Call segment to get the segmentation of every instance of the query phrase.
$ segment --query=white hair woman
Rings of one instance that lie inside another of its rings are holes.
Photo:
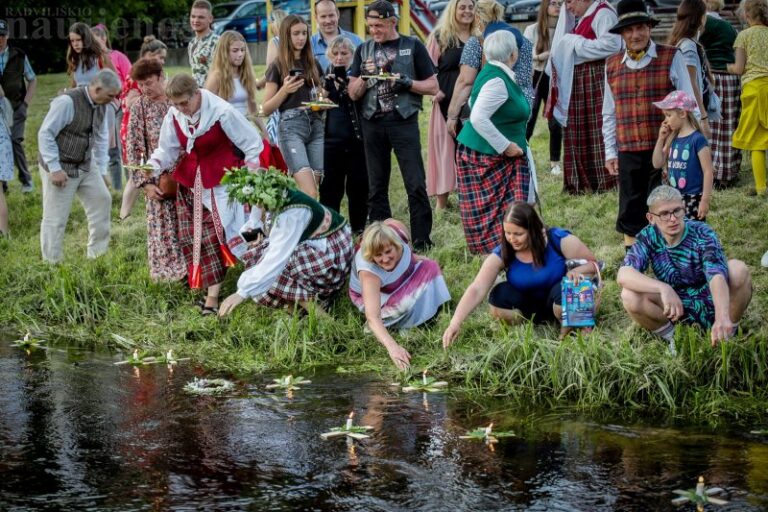
[[[457,172],[460,212],[469,249],[472,253],[486,254],[499,244],[498,226],[512,201],[528,201],[531,176],[527,157],[526,124],[530,114],[530,106],[511,69],[519,56],[515,36],[508,31],[499,31],[490,35],[484,42],[484,52],[487,62],[478,75],[470,95],[471,115],[458,137],[457,159],[458,167]]]

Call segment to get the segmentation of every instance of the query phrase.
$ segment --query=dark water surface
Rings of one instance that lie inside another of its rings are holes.
[[[670,503],[672,489],[693,487],[698,475],[726,489],[730,504],[717,510],[739,511],[768,510],[768,439],[732,431],[607,424],[561,415],[532,415],[509,409],[501,400],[480,407],[451,393],[401,394],[374,376],[312,375],[313,383],[288,398],[284,392],[265,392],[265,376],[239,382],[236,391],[224,397],[189,396],[181,388],[193,377],[204,373],[188,365],[140,367],[114,366],[118,356],[72,349],[35,350],[30,355],[4,341],[0,343],[0,510],[319,510],[391,511],[398,510],[619,510],[694,510],[691,506],[675,509]],[[358,423],[376,427],[370,439],[350,444],[343,439],[322,440],[319,434],[343,423],[345,416],[354,409]],[[517,437],[502,440],[493,451],[483,443],[457,439],[467,430],[491,421],[516,432]]]

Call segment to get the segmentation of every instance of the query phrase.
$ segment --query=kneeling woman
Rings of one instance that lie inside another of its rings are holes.
[[[411,355],[388,333],[388,328],[402,329],[417,326],[433,318],[442,304],[451,299],[439,266],[436,262],[414,254],[410,246],[410,237],[405,226],[397,220],[388,219],[372,223],[364,232],[361,245],[355,256],[351,273],[349,294],[352,301],[366,316],[368,326],[381,344],[385,347],[396,366],[402,370],[409,365]]]
[[[259,171],[258,176],[250,176],[246,168],[227,175],[225,179],[232,199],[258,205],[270,211],[272,216],[272,226],[266,238],[256,240],[255,246],[243,255],[246,268],[238,280],[236,293],[229,296],[221,305],[219,316],[227,315],[248,297],[265,306],[281,308],[300,306],[306,309],[311,301],[319,301],[318,307],[342,289],[349,271],[354,249],[349,224],[339,213],[324,206],[296,188],[294,181],[275,170]],[[246,226],[250,233],[262,233],[261,220],[252,216]]]
[[[542,321],[561,318],[561,280],[565,275],[574,280],[578,280],[594,271],[595,256],[579,239],[568,231],[560,228],[546,228],[538,214],[530,204],[515,201],[504,216],[502,242],[486,259],[476,277],[462,297],[448,327],[443,334],[443,343],[446,348],[457,338],[462,323],[490,292],[489,302],[491,315],[510,324],[516,323],[524,318]],[[567,272],[566,263],[570,259],[586,259],[588,263]],[[494,286],[497,276],[504,270],[507,280]]]

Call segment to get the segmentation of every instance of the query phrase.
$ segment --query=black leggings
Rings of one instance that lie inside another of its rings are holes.
[[[537,323],[554,320],[553,304],[561,304],[561,280],[554,285],[544,294],[539,293],[535,295],[528,292],[524,292],[514,287],[507,281],[503,281],[494,286],[489,295],[489,304],[497,308],[509,310],[516,309],[520,311],[525,318],[532,319]]]
[[[546,73],[539,71],[534,71],[533,78],[533,82],[536,87],[536,92],[531,115],[528,121],[526,131],[526,139],[529,140],[533,134],[541,105],[546,103],[548,97],[550,78]],[[550,161],[555,162],[560,161],[562,142],[562,128],[554,118],[547,121],[550,134],[549,145]]]

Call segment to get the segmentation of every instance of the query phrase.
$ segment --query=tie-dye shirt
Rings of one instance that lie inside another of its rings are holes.
[[[709,285],[710,280],[720,274],[728,281],[727,259],[716,233],[707,223],[685,219],[685,230],[682,238],[676,246],[668,246],[659,229],[654,225],[647,225],[637,236],[636,241],[629,250],[622,265],[631,267],[644,273],[650,264],[657,279],[670,285],[678,295],[683,303],[685,314],[683,321],[700,324],[705,327],[711,326],[714,318],[714,306]]]

